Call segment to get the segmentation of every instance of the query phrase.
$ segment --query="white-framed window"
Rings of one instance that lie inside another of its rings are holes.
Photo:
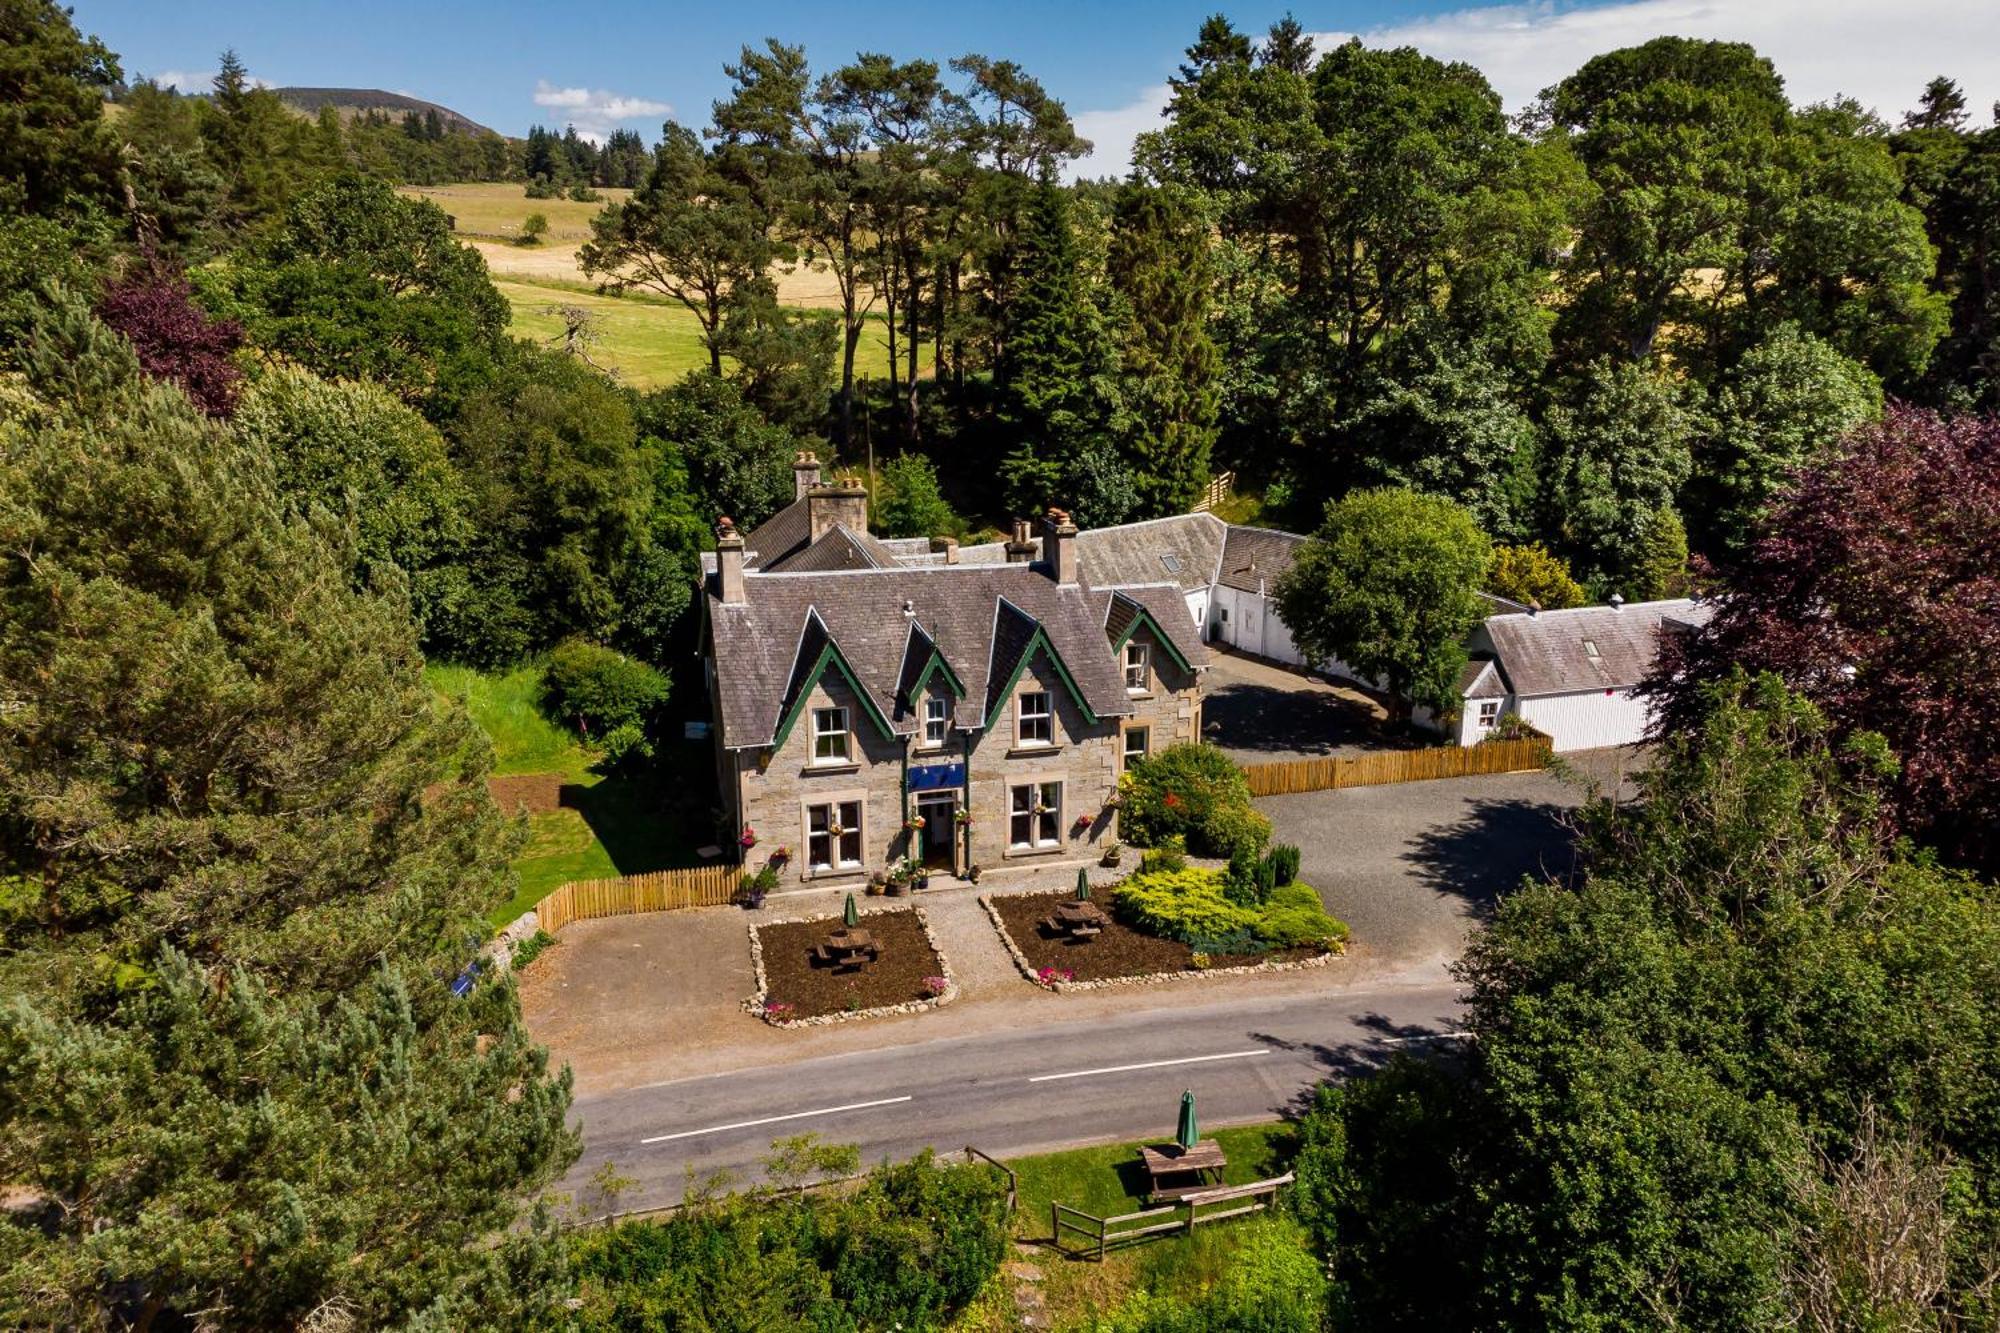
[[[1060,842],[1063,785],[1060,780],[1011,785],[1009,803],[1009,846],[1015,850],[1028,850],[1058,846]]]
[[[805,844],[809,871],[820,872],[861,868],[862,862],[863,830],[863,804],[858,799],[807,805]]]
[[[1478,706],[1477,725],[1481,728],[1490,728],[1496,724],[1500,708],[1500,702],[1496,700],[1480,701]]]
[[[1048,746],[1053,742],[1051,696],[1047,691],[1026,691],[1019,696],[1017,722],[1017,746]]]
[[[1132,693],[1144,693],[1150,688],[1150,649],[1148,644],[1137,642],[1128,642],[1124,649],[1124,672],[1126,688]]]
[[[1126,727],[1123,734],[1123,754],[1124,764],[1128,767],[1134,762],[1145,759],[1150,751],[1150,727],[1143,725]]]
[[[947,741],[949,722],[949,701],[943,697],[934,695],[926,698],[924,705],[923,741],[926,746],[942,747]]]
[[[812,760],[813,764],[845,764],[850,760],[850,738],[847,710],[842,707],[814,708],[812,716],[813,752]]]

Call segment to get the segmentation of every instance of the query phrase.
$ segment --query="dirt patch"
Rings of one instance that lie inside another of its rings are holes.
[[[559,773],[539,773],[488,777],[487,784],[493,798],[503,811],[511,815],[519,808],[525,807],[529,814],[542,814],[557,810],[570,803],[563,799],[565,776]]]
[[[765,1003],[791,1006],[784,1016],[788,1021],[927,1000],[935,997],[926,980],[942,976],[943,967],[915,910],[901,909],[865,915],[863,925],[879,946],[877,961],[857,971],[837,970],[818,961],[812,952],[840,923],[838,917],[757,926],[767,983]]]
[[[995,895],[991,901],[1014,942],[1033,968],[1072,974],[1062,980],[1092,981],[1193,970],[1193,949],[1186,944],[1141,932],[1113,918],[1096,938],[1080,941],[1048,932],[1041,924],[1072,892],[1062,891],[1041,894]],[[1253,954],[1210,954],[1211,968],[1252,966],[1263,963],[1295,961],[1316,956],[1320,949],[1304,948]]]

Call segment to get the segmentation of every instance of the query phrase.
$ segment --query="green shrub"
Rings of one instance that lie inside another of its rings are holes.
[[[1301,860],[1301,851],[1296,845],[1278,844],[1271,848],[1268,859],[1273,871],[1275,888],[1293,883],[1297,878]]]
[[[550,947],[558,942],[557,938],[544,930],[538,929],[533,935],[514,944],[511,955],[511,965],[517,969],[526,967]]]
[[[1145,851],[1141,858],[1140,873],[1157,871],[1176,872],[1186,869],[1185,840],[1180,834],[1172,834],[1161,840],[1157,846]]]
[[[641,741],[669,694],[670,682],[664,674],[642,662],[605,647],[580,640],[571,640],[554,649],[544,670],[542,707],[553,719],[591,735],[602,737],[608,747],[616,734],[622,755],[633,746],[635,738],[626,728],[635,728]]]
[[[1274,889],[1264,905],[1256,927],[1259,936],[1270,948],[1281,949],[1313,944],[1336,945],[1345,942],[1349,934],[1348,926],[1326,912],[1317,891],[1310,886],[1295,881]]]
[[[1116,886],[1113,900],[1121,917],[1138,930],[1198,947],[1255,933],[1259,918],[1257,911],[1229,899],[1225,874],[1211,869],[1185,868],[1177,871],[1142,871]]]
[[[579,182],[570,188],[567,196],[571,201],[581,203],[602,202],[603,196],[587,183]]]
[[[1252,808],[1247,782],[1238,766],[1216,747],[1196,742],[1172,746],[1132,765],[1124,782],[1125,806],[1120,824],[1128,838],[1150,846],[1177,832],[1194,853],[1227,858],[1246,846],[1254,855],[1270,840],[1270,822]]]
[[[1130,1297],[1108,1315],[1095,1317],[1086,1327],[1090,1333],[1316,1333],[1325,1326],[1327,1296],[1325,1275],[1304,1229],[1287,1218],[1262,1218],[1236,1225],[1229,1236],[1235,1242],[1220,1278],[1195,1298],[1183,1299],[1145,1290]]]

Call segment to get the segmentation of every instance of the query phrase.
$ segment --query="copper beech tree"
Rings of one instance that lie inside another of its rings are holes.
[[[1773,505],[1702,632],[1667,645],[1651,688],[1661,699],[1659,728],[1670,735],[1696,726],[1702,706],[1699,686],[1736,666],[1773,673],[1817,704],[1840,732],[1873,731],[1884,736],[1902,764],[1887,805],[1893,825],[1953,858],[1990,872],[2000,865],[2000,738],[1992,723],[2000,708],[2000,453],[2000,417],[1943,416],[1899,407],[1852,439],[1843,455],[1800,471]]]

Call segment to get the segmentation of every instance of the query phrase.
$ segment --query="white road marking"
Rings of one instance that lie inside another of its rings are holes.
[[[641,1146],[704,1135],[754,1127],[787,1121],[910,1102],[913,1097],[906,1095],[895,1097],[799,1112],[650,1137],[640,1140]]]
[[[1027,1082],[1034,1083],[1189,1064],[1262,1056],[1271,1052],[1266,1048],[1147,1062],[1030,1077]]]

